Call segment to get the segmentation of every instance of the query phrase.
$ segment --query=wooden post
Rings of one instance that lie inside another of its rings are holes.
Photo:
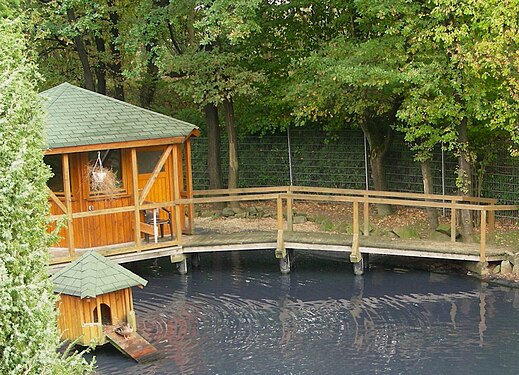
[[[127,311],[127,323],[135,332],[137,329],[136,318],[135,311],[134,310],[131,310]]]
[[[369,205],[368,196],[366,195],[364,195],[363,213],[363,222],[364,232],[364,236],[369,236]]]
[[[135,246],[139,252],[141,248],[140,215],[140,210],[138,182],[138,174],[137,153],[135,148],[131,148],[132,182],[132,189],[134,209],[134,236]]]
[[[70,258],[73,259],[75,256],[75,243],[73,221],[73,210],[72,206],[71,185],[70,173],[69,158],[69,154],[63,154],[62,161],[62,165],[64,184],[65,201],[67,220],[68,241],[69,253]]]
[[[192,178],[191,149],[190,139],[187,139],[185,143],[186,167],[186,186],[187,198],[193,198],[193,182]],[[189,234],[194,234],[194,206],[191,202],[187,207],[188,211],[188,216]]]
[[[481,214],[481,223],[480,244],[480,262],[486,262],[486,232],[487,222],[486,224],[487,218],[487,211],[482,209]]]
[[[286,211],[287,219],[287,230],[289,231],[293,231],[293,200],[291,196],[292,192],[291,194],[290,188],[287,194],[288,194],[287,201],[287,207]]]
[[[284,245],[283,230],[283,204],[281,194],[277,198],[277,240],[276,253],[276,258],[284,258],[286,255],[286,250]]]
[[[179,152],[180,144],[176,144],[172,152],[173,162],[173,185],[172,200],[176,201],[180,199],[180,193],[179,176],[182,172],[179,167]],[[176,239],[179,245],[181,244],[182,236],[182,230],[181,211],[182,206],[175,202],[174,209],[174,227]]]
[[[457,221],[456,214],[456,209],[453,207],[451,207],[451,242],[456,242],[456,219]],[[454,201],[450,202],[454,205],[456,202]]]
[[[493,242],[495,237],[495,212],[494,210],[490,210],[489,212],[488,210],[488,232],[489,236],[488,236],[490,241]]]
[[[357,263],[361,260],[359,240],[359,202],[354,200],[353,205],[353,233],[352,250],[350,256],[350,261],[353,263]]]

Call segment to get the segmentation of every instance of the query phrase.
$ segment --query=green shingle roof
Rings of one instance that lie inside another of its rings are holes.
[[[197,128],[195,125],[132,105],[67,83],[63,83],[40,94],[44,99],[44,108],[47,112],[44,131],[48,149],[56,148],[92,145],[106,143],[135,141],[187,136]]]
[[[81,298],[94,298],[99,295],[139,285],[145,286],[147,281],[116,263],[106,258],[94,251],[89,251],[60,271],[53,275],[52,279],[55,285],[55,292],[70,295],[77,296]]]

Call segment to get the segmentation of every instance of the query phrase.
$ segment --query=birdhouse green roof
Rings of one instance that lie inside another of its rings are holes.
[[[47,149],[67,147],[83,146],[121,142],[141,141],[168,138],[189,136],[194,130],[199,129],[195,125],[164,115],[103,95],[67,83],[63,83],[55,87],[45,91],[40,94],[44,99],[43,106],[47,113],[45,119],[44,131]]]
[[[55,292],[75,296],[82,298],[95,298],[96,296],[131,287],[140,285],[145,286],[147,281],[125,268],[94,251],[88,251],[79,258],[52,276],[52,279],[55,285]]]

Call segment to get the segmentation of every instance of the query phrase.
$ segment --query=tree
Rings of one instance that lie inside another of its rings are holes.
[[[324,43],[319,51],[297,62],[293,67],[292,84],[287,97],[293,106],[296,117],[303,122],[309,120],[337,126],[359,126],[368,140],[373,183],[376,190],[388,190],[387,181],[385,176],[384,161],[392,141],[397,119],[396,115],[402,101],[402,87],[400,77],[400,70],[406,59],[406,46],[402,31],[411,6],[406,2],[384,2],[358,1],[349,3],[342,9],[332,9],[336,13],[351,20],[346,27],[338,28],[336,37]],[[392,211],[389,205],[377,205],[379,214],[386,215]]]
[[[413,19],[420,20],[410,24],[409,42],[412,46],[412,51],[402,75],[406,90],[405,99],[398,115],[402,122],[400,130],[404,131],[406,139],[412,143],[419,159],[424,162],[429,160],[433,147],[440,142],[458,158],[458,171],[457,182],[460,195],[473,195],[473,172],[477,154],[473,139],[480,139],[484,135],[488,143],[502,135],[504,130],[517,139],[518,108],[519,101],[517,45],[518,11],[517,3],[513,1],[488,1],[482,2],[437,0],[423,3]],[[472,236],[472,217],[469,211],[461,210],[463,237],[469,241]]]
[[[123,54],[121,40],[124,33],[125,22],[124,17],[134,9],[127,4],[123,7],[119,6],[114,0],[94,0],[84,1],[74,0],[64,1],[42,0],[28,0],[33,7],[37,23],[34,28],[42,29],[43,33],[39,43],[40,57],[43,62],[42,66],[50,68],[48,74],[53,75],[52,70],[59,70],[61,74],[58,78],[62,82],[64,74],[66,79],[74,81],[79,78],[75,76],[80,72],[81,84],[88,89],[106,95],[108,89],[112,89],[111,95],[120,100],[124,100]],[[107,86],[108,82],[112,83],[111,87]],[[71,68],[70,60],[74,61]]]
[[[42,134],[43,115],[36,90],[39,78],[34,61],[35,57],[27,50],[27,41],[22,31],[23,21],[0,18],[0,100],[0,320],[0,374],[81,374],[92,370],[80,354],[64,357],[57,352],[60,342],[57,326],[55,306],[56,300],[47,270],[49,260],[48,249],[50,236],[47,232],[49,209],[46,187],[50,172],[43,162],[42,148],[44,144]]]
[[[241,97],[251,97],[257,92],[257,84],[264,80],[263,74],[250,68],[245,62],[248,58],[243,52],[241,43],[252,34],[257,26],[253,20],[258,1],[245,1],[216,0],[202,2],[195,10],[194,6],[179,9],[187,13],[183,18],[188,20],[188,24],[175,34],[174,23],[169,26],[169,38],[173,47],[170,54],[164,56],[161,63],[174,79],[172,83],[178,92],[188,97],[205,112],[208,138],[208,169],[211,188],[221,188],[221,167],[219,163],[220,133],[218,122],[218,107],[223,108],[227,133],[229,153],[229,162],[227,188],[238,188],[238,155],[237,134],[235,122],[234,99]],[[183,40],[185,44],[179,44]]]

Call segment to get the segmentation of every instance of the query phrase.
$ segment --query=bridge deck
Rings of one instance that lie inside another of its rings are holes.
[[[361,253],[444,259],[474,261],[479,261],[480,251],[480,245],[476,243],[472,244],[456,242],[435,242],[428,240],[408,240],[369,236],[362,236],[360,240],[360,249]],[[255,231],[253,232],[223,233],[210,233],[197,234],[183,237],[183,253],[191,253],[217,251],[260,250],[258,249],[273,250],[276,248],[277,231]],[[285,248],[290,249],[300,249],[316,251],[330,251],[350,253],[354,236],[343,234],[308,232],[292,232],[284,231]],[[506,258],[506,249],[489,245],[486,250],[487,260],[492,261],[499,261]]]

